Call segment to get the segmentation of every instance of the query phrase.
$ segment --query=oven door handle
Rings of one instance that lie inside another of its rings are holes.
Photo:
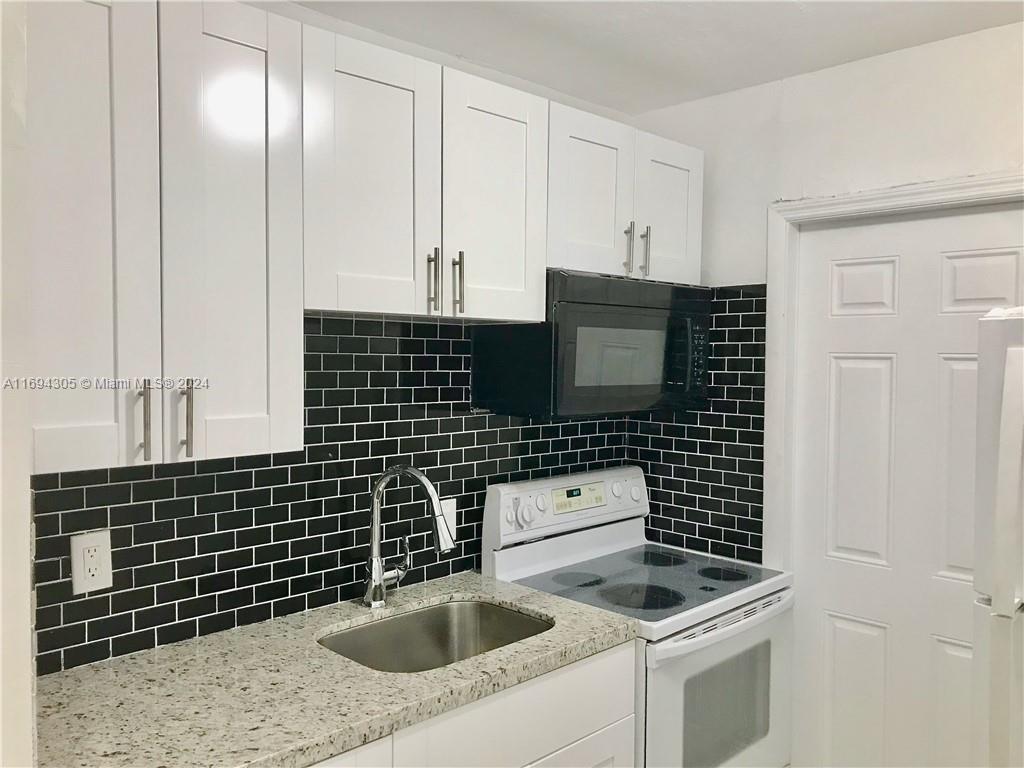
[[[728,639],[747,631],[772,619],[791,608],[794,598],[793,592],[790,588],[779,602],[749,617],[741,620],[721,630],[709,632],[700,636],[668,642],[651,643],[647,645],[646,661],[649,668],[655,668],[666,661],[695,652],[708,646]]]

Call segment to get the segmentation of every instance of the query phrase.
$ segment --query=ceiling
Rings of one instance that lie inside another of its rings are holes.
[[[308,0],[300,3],[358,26],[457,57],[629,115],[983,29],[1022,20],[1022,2],[809,2],[798,0],[718,2],[430,2],[344,2]]]

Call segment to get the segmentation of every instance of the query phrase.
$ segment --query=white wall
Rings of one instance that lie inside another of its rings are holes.
[[[1024,163],[1024,68],[1024,25],[1015,23],[643,114],[634,121],[641,127],[706,150],[702,281],[711,286],[765,281],[765,207],[774,200],[826,196],[944,178],[1020,169]]]
[[[566,94],[549,87],[489,68],[441,51],[387,35],[368,28],[359,26],[322,12],[287,0],[242,0],[247,4],[308,24],[331,30],[339,34],[410,55],[471,74],[557,102],[628,124],[632,122],[631,117],[625,113]]]

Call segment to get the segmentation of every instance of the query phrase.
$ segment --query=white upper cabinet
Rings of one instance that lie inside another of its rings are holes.
[[[163,246],[163,335],[164,375],[173,379],[198,377],[196,386],[168,390],[164,407],[165,461],[298,449],[302,446],[302,261],[301,24],[241,3],[163,3],[160,14],[160,37]]]
[[[160,377],[159,141],[157,91],[156,7],[154,3],[101,4],[79,3],[28,3],[26,10],[26,89],[23,119],[27,206],[25,268],[30,288],[26,297],[4,297],[18,303],[32,338],[31,376],[64,378],[75,387],[35,390],[32,401],[34,473],[141,463],[161,460],[159,391],[149,390],[151,428],[146,451],[145,399],[136,388],[99,388],[92,379]]]
[[[636,132],[632,127],[553,102],[550,107],[549,207],[547,264],[570,269],[618,275],[632,275],[635,269],[634,250],[634,163]]]
[[[440,257],[433,261],[441,243],[441,66],[310,26],[303,27],[303,117],[305,306],[312,309],[426,314],[439,312]]]
[[[700,283],[703,151],[637,130],[625,125],[558,104],[551,104],[549,173],[548,262],[549,266],[678,283]]]
[[[443,105],[443,254],[452,275],[444,302],[447,314],[509,320],[542,320],[544,316],[546,248],[548,100],[445,67]]]
[[[646,133],[637,132],[636,181],[637,260],[641,277],[667,282],[696,284],[700,282],[703,151]]]
[[[445,68],[443,96],[441,66],[310,26],[303,29],[303,117],[305,306],[311,309],[464,316],[494,319],[538,320],[543,318],[547,190],[547,100]]]

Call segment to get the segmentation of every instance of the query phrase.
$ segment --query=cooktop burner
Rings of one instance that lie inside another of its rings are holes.
[[[598,586],[605,583],[605,578],[592,573],[573,571],[568,571],[555,574],[552,578],[553,581],[563,586],[581,588]]]
[[[685,597],[677,591],[657,584],[630,583],[609,586],[600,590],[600,595],[614,604],[628,608],[648,610],[658,610],[676,607],[683,604]]]
[[[733,568],[712,566],[699,569],[698,572],[703,577],[717,581],[724,581],[731,582],[748,580],[752,577],[748,574]]]
[[[775,571],[765,569],[753,564],[741,563],[697,552],[648,543],[567,565],[521,579],[518,583],[553,594],[633,617],[645,622],[656,623],[740,591],[777,575]]]
[[[652,550],[644,550],[644,551],[631,556],[629,560],[648,566],[659,567],[680,566],[686,564],[687,561],[685,557],[671,552]]]

